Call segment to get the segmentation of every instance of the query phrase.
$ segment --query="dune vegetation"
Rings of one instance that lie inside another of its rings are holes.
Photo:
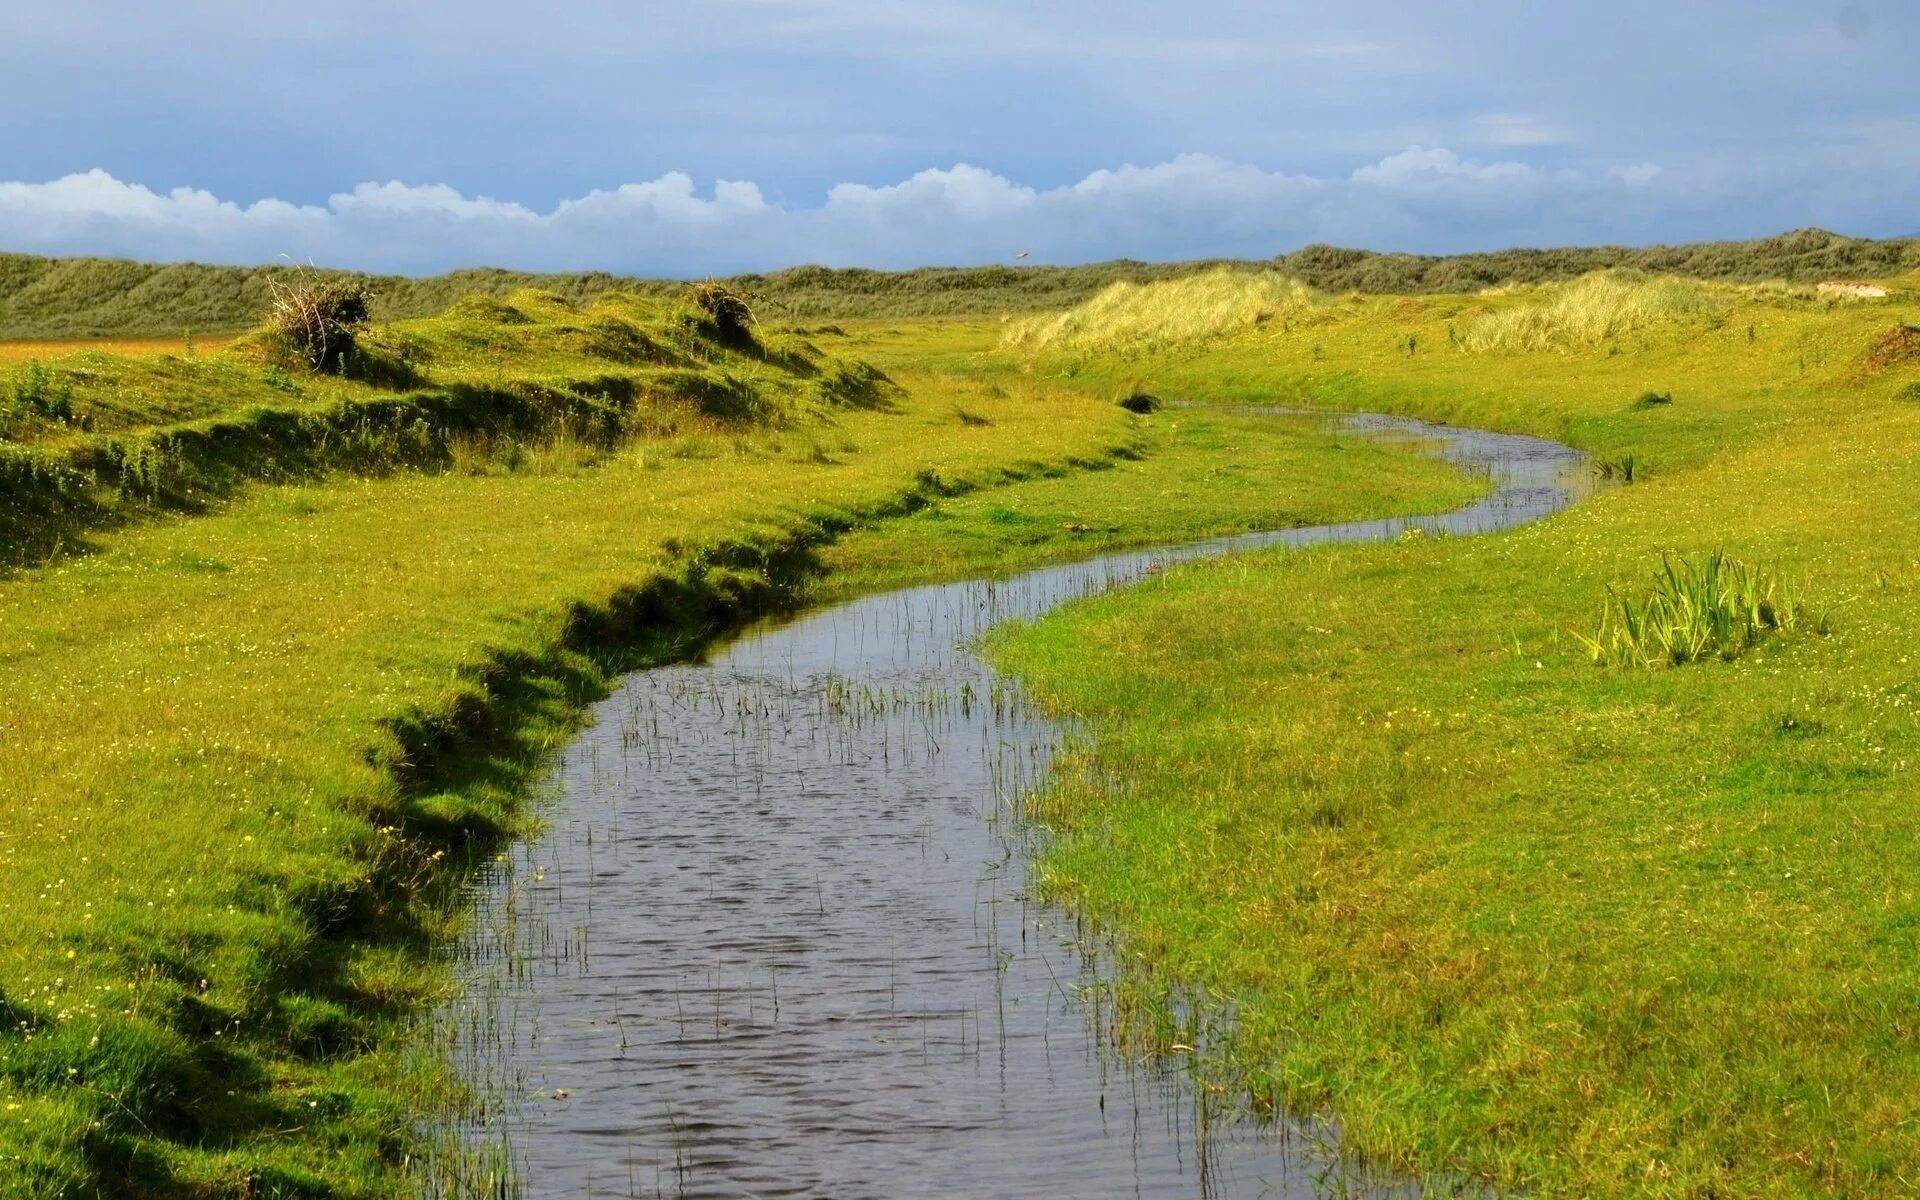
[[[1462,347],[1474,351],[1568,351],[1606,345],[1641,330],[1673,331],[1688,324],[1710,325],[1724,315],[1726,306],[1698,283],[1673,277],[1645,277],[1619,272],[1599,272],[1528,295],[1524,302],[1463,321],[1457,336]]]
[[[1118,356],[1147,354],[1181,344],[1210,340],[1258,326],[1308,307],[1313,298],[1311,289],[1299,280],[1274,271],[1246,271],[1220,267],[1182,278],[1143,285],[1126,282],[1113,283],[1083,303],[1059,314],[1028,318],[1009,327],[1002,343],[1008,348],[1028,352],[1061,351]]]
[[[1390,411],[1563,438],[1589,450],[1612,485],[1565,515],[1501,535],[1239,556],[1185,566],[999,636],[995,654],[1050,705],[1081,718],[1085,738],[1035,810],[1059,832],[1043,863],[1053,892],[1104,921],[1168,983],[1236,998],[1235,1078],[1261,1102],[1334,1117],[1346,1150],[1390,1169],[1552,1196],[1900,1196],[1920,1177],[1920,1070],[1914,918],[1920,895],[1913,771],[1920,760],[1920,518],[1909,499],[1920,492],[1920,357],[1905,352],[1920,313],[1920,276],[1890,279],[1888,299],[1847,303],[1792,287],[1727,285],[1605,275],[1557,286],[1417,299],[1347,297],[1332,320],[1288,330],[1266,321],[1141,362],[1067,351],[999,352],[1021,377],[1228,404],[1253,400]],[[1148,1050],[1180,1030],[1165,1016],[1142,1022]]]
[[[783,320],[987,316],[1057,311],[1077,304],[1117,281],[1144,284],[1229,266],[1239,270],[1272,270],[1328,293],[1417,294],[1468,293],[1489,287],[1562,281],[1610,268],[1707,280],[1808,283],[1835,278],[1894,276],[1920,267],[1920,239],[1858,239],[1810,229],[1764,239],[1651,247],[1574,247],[1428,256],[1314,245],[1262,262],[1148,263],[1126,260],[1075,266],[930,267],[901,272],[804,266],[721,281],[752,300],[766,317]],[[59,259],[0,253],[0,338],[179,337],[250,329],[271,300],[274,282],[305,270],[290,264],[256,268],[191,264],[154,264],[92,258]],[[621,277],[601,271],[546,275],[475,267],[432,277],[356,276],[370,284],[373,316],[382,322],[433,316],[467,294],[502,297],[527,289],[550,292],[576,304],[613,291],[672,301],[685,291],[685,282]]]

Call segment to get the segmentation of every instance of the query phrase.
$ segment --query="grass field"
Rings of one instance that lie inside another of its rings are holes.
[[[995,653],[1052,704],[1085,718],[1089,736],[1040,808],[1062,833],[1044,861],[1050,887],[1111,924],[1167,977],[1241,998],[1234,1067],[1256,1096],[1334,1116],[1350,1150],[1404,1171],[1463,1174],[1539,1196],[1898,1196],[1920,1187],[1920,934],[1920,821],[1913,809],[1920,734],[1920,388],[1912,278],[1883,303],[1836,306],[1794,291],[1630,280],[1415,301],[1328,296],[1289,324],[1273,318],[1142,358],[1073,349],[986,352],[998,329],[975,331],[976,360],[1102,391],[1145,386],[1163,396],[1381,409],[1562,437],[1589,448],[1622,485],[1545,524],[1493,537],[1251,555],[1189,566],[1002,636]],[[1646,593],[1667,554],[1701,556],[1721,548],[1788,580],[1810,617],[1739,655],[1676,667],[1596,666],[1587,645],[1607,604]]]
[[[257,339],[1,362],[8,514],[15,567],[0,584],[0,1195],[402,1196],[419,1115],[459,1101],[413,1024],[450,983],[437,953],[460,924],[470,866],[528,827],[527,787],[615,671],[682,653],[766,607],[1127,545],[1458,504],[1477,488],[1434,463],[1291,421],[1180,407],[1134,417],[1119,397],[1375,409],[1556,436],[1586,447],[1618,486],[1549,523],[1494,537],[1257,554],[1187,567],[1000,637],[994,652],[1088,731],[1038,809],[1061,833],[1044,861],[1048,885],[1120,932],[1150,976],[1239,997],[1240,1031],[1226,1066],[1257,1097],[1335,1116],[1349,1149],[1402,1171],[1464,1175],[1540,1195],[1904,1195],[1918,1178],[1920,825],[1908,811],[1920,741],[1912,647],[1920,624],[1920,278],[1895,279],[1889,300],[1839,304],[1807,289],[1611,274],[1564,283],[1422,297],[1339,294],[1236,272],[1123,285],[1076,312],[1009,321],[861,322],[732,340],[674,298],[516,293],[373,329],[345,374],[316,377],[282,367]],[[1761,568],[1804,617],[1755,625],[1686,666],[1594,665],[1607,605],[1645,618],[1656,571],[1722,550]]]
[[[190,339],[181,337],[35,339],[0,341],[0,364],[55,359],[86,351],[94,351],[122,357],[136,358],[163,355],[183,355],[192,350],[215,350],[233,340],[228,334]]]
[[[377,378],[286,375],[245,339],[213,355],[55,359],[77,418],[31,432],[28,449],[84,462],[88,439],[270,426],[275,436],[235,451],[231,485],[195,506],[140,508],[0,579],[0,1009],[0,1193],[39,1196],[387,1196],[407,1194],[418,1119],[458,1100],[441,1065],[414,1040],[415,1023],[451,984],[440,952],[461,921],[469,869],[532,819],[523,800],[544,759],[617,670],[680,654],[760,610],[793,602],[820,575],[822,547],[847,528],[921,510],[970,525],[970,490],[994,487],[1006,506],[1051,514],[1071,479],[1112,481],[1088,516],[1105,522],[1098,540],[1180,537],[1258,522],[1365,516],[1407,501],[1442,507],[1473,490],[1436,463],[1365,444],[1332,451],[1310,426],[1194,415],[1133,416],[1102,397],[1020,378],[977,380],[893,364],[890,383],[845,356],[769,330],[742,347],[642,298],[579,306],[533,294],[369,332],[367,354],[417,364],[403,389]],[[377,402],[430,425],[412,453],[292,456],[285,414],[335,416]],[[973,548],[980,566],[1082,552],[1082,540],[1067,536]],[[862,578],[901,577],[881,539]]]
[[[1137,546],[1342,520],[1354,513],[1426,513],[1447,511],[1474,498],[1481,484],[1363,438],[1327,436],[1317,418],[1288,419],[1214,411],[1168,410],[1139,421],[1139,456],[1123,458],[1093,479],[1083,473],[1047,476],[936,501],[909,515],[874,524],[838,540],[821,552],[824,574],[814,594],[825,600],[935,579],[1012,572],[1045,562]]]

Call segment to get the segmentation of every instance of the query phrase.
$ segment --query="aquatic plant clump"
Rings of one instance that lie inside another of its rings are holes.
[[[1717,656],[1725,661],[1739,657],[1770,633],[1788,631],[1801,626],[1805,612],[1786,586],[1768,570],[1716,550],[1698,558],[1664,556],[1653,588],[1638,602],[1611,592],[1593,636],[1570,631],[1589,651],[1596,666],[1679,666]],[[1825,632],[1822,621],[1815,632]]]

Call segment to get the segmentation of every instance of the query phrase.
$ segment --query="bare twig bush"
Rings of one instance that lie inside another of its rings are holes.
[[[751,338],[750,328],[754,320],[750,306],[744,297],[722,283],[710,279],[693,286],[690,293],[691,302],[704,312],[723,337],[731,339]]]
[[[335,369],[354,348],[357,336],[369,320],[370,288],[364,279],[330,278],[297,269],[287,278],[273,277],[268,281],[272,300],[268,324],[311,371],[320,372]]]

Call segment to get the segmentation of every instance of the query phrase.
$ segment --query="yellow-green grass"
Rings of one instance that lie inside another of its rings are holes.
[[[1038,563],[1131,547],[1350,519],[1362,515],[1441,512],[1466,503],[1483,490],[1485,482],[1461,476],[1437,461],[1360,437],[1329,435],[1319,417],[1292,418],[1195,409],[1172,409],[1137,418],[1140,453],[1118,459],[1095,479],[1082,472],[1064,472],[936,501],[913,513],[858,530],[823,550],[820,596],[850,595],[909,582],[980,574],[1003,575]]]
[[[230,334],[190,338],[184,336],[168,337],[25,339],[0,341],[0,364],[61,358],[85,351],[95,351],[127,357],[142,357],[160,355],[183,355],[190,350],[216,350],[234,339]]]
[[[1302,425],[1206,414],[1136,417],[1098,397],[1017,378],[981,381],[905,369],[896,355],[898,389],[854,405],[806,392],[744,423],[699,418],[611,444],[551,435],[506,454],[465,449],[434,469],[245,487],[212,513],[105,531],[90,555],[59,558],[0,580],[0,1001],[16,1031],[0,1038],[0,1193],[395,1196],[409,1188],[403,1164],[422,1116],[459,1098],[408,1029],[451,984],[437,957],[461,922],[460,883],[473,860],[529,826],[523,796],[542,759],[616,670],[676,653],[760,608],[794,601],[827,566],[866,586],[929,572],[901,561],[897,537],[850,556],[825,544],[861,521],[935,504],[968,525],[967,488],[995,485],[1012,505],[1039,512],[1082,490],[1073,512],[1103,523],[1102,542],[1191,537],[1261,523],[1374,516],[1408,501],[1443,508],[1476,490],[1433,462],[1367,444],[1336,445]],[[581,358],[537,322],[499,352],[505,372],[578,374]],[[944,558],[983,569],[1086,552],[1081,538],[1034,538],[1010,553],[990,537]],[[498,333],[526,325],[479,301],[447,318]],[[775,353],[762,374],[736,365],[760,394],[793,395]],[[808,350],[802,380],[858,369]],[[373,341],[392,346],[410,330],[388,328]],[[549,324],[577,324],[560,305]]]
[[[1642,474],[1698,465],[1729,445],[1908,401],[1920,362],[1911,351],[1889,363],[1874,349],[1891,330],[1920,324],[1920,275],[1890,281],[1886,300],[1842,302],[1769,286],[1700,285],[1713,304],[1585,343],[1563,347],[1470,349],[1463,333],[1481,323],[1552,308],[1561,289],[1543,288],[1484,295],[1408,297],[1345,296],[1314,305],[1292,327],[1270,321],[1203,345],[1172,346],[1145,358],[1072,353],[991,354],[994,329],[976,325],[970,350],[962,354],[959,330],[917,340],[953,364],[986,363],[1114,392],[1140,387],[1164,397],[1383,410],[1568,439],[1612,464],[1631,456]],[[888,337],[869,333],[847,340],[861,352],[885,358]],[[1672,404],[1643,408],[1635,403],[1649,391],[1671,395]]]
[[[1920,1170],[1920,818],[1913,805],[1920,729],[1920,405],[1909,400],[1920,364],[1871,352],[1891,325],[1917,316],[1910,289],[1884,304],[1826,306],[1756,288],[1729,292],[1715,321],[1653,325],[1576,350],[1474,352],[1448,345],[1448,323],[1533,302],[1527,295],[1347,301],[1350,314],[1315,331],[1253,332],[1153,364],[1156,393],[1219,400],[1286,397],[1556,435],[1655,468],[1544,524],[1498,536],[1254,555],[1180,568],[1133,590],[1085,602],[998,641],[995,652],[1049,702],[1088,720],[1089,738],[1041,805],[1062,834],[1043,860],[1049,886],[1120,930],[1127,946],[1168,975],[1241,998],[1234,1062],[1257,1095],[1334,1116],[1348,1148],[1405,1171],[1467,1173],[1532,1196],[1911,1196]],[[1600,668],[1572,631],[1591,632],[1609,593],[1642,591],[1666,554],[1719,550],[1763,566],[1827,621],[1769,634],[1737,661]],[[1105,389],[1138,373],[1138,363],[1039,358],[1028,369]],[[1672,391],[1672,404],[1635,406],[1646,390]]]
[[[1275,271],[1221,267],[1183,278],[1142,284],[1117,281],[1085,302],[1060,313],[1029,318],[1010,324],[1003,341],[1007,347],[1028,352],[1061,351],[1134,355],[1165,346],[1206,340],[1268,323],[1277,317],[1307,308],[1313,301],[1312,291],[1303,282]]]
[[[588,467],[551,459],[545,471],[399,475],[250,489],[217,515],[163,521],[104,535],[99,550],[0,580],[0,999],[15,1030],[0,1038],[0,1194],[395,1195],[405,1191],[400,1164],[424,1099],[403,1087],[401,1026],[449,982],[430,958],[459,916],[454,862],[525,826],[515,798],[539,750],[559,740],[635,639],[685,639],[777,598],[806,568],[804,549],[856,517],[967,482],[1104,458],[1135,443],[1132,417],[1101,402],[913,378],[894,410],[848,410],[789,429],[635,442]],[[959,405],[992,424],[959,421]]]
[[[95,531],[160,511],[205,511],[251,480],[288,480],[342,469],[370,475],[396,470],[458,470],[495,452],[517,455],[557,438],[604,450],[630,438],[691,430],[803,422],[831,408],[884,402],[886,383],[861,364],[834,357],[799,337],[773,330],[730,336],[694,305],[607,293],[588,306],[543,293],[521,292],[504,299],[470,296],[439,317],[369,328],[334,372],[312,373],[273,335],[257,332],[216,353],[126,357],[95,350],[0,368],[0,567],[37,561],[82,543]]]
[[[467,295],[441,315],[377,326],[360,337],[358,351],[339,374],[304,371],[263,333],[194,344],[149,340],[30,343],[34,348],[64,346],[68,353],[7,353],[0,343],[0,416],[10,406],[14,419],[0,434],[16,442],[71,443],[90,433],[123,433],[239,415],[253,408],[305,410],[388,394],[456,388],[563,388],[623,378],[664,397],[689,398],[680,383],[702,374],[783,388],[783,401],[805,398],[790,376],[792,363],[820,357],[804,340],[770,328],[749,344],[728,344],[686,303],[608,292],[589,303],[574,303],[547,292],[520,291],[506,298]],[[17,397],[28,386],[66,396],[73,412],[68,420],[37,419]]]

